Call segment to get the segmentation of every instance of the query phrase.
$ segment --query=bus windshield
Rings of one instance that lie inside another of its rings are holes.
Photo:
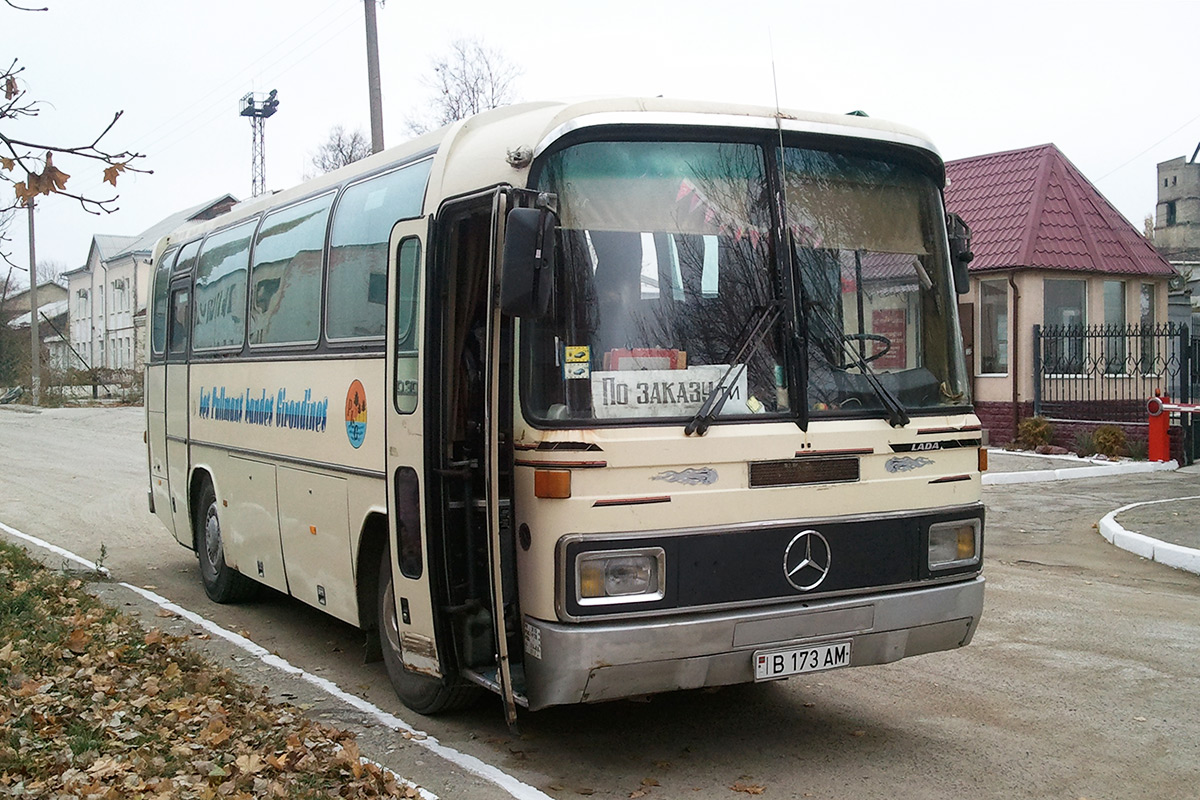
[[[549,155],[540,170],[536,188],[559,197],[558,286],[551,316],[523,326],[522,402],[527,416],[550,425],[613,421],[688,421],[719,386],[724,401],[715,415],[724,420],[841,416],[884,416],[896,400],[910,413],[941,412],[967,404],[963,358],[957,334],[956,300],[949,276],[940,193],[933,179],[912,167],[872,157],[791,147],[780,150],[748,142],[596,141],[568,146]],[[772,220],[782,218],[788,241],[773,247]],[[770,185],[783,185],[783,208],[776,208]]]

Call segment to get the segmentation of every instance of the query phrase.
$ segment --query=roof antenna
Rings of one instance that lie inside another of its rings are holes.
[[[1200,155],[1200,144],[1199,142],[1195,151],[1194,151],[1189,163],[1195,163],[1196,158],[1198,153]]]

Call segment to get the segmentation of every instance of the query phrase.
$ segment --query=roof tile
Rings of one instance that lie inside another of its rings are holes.
[[[1027,268],[1143,275],[1174,275],[1174,269],[1128,222],[1052,143],[1029,148],[973,157],[947,163],[946,208],[960,215],[972,229],[975,258],[970,267],[972,272],[999,269]]]

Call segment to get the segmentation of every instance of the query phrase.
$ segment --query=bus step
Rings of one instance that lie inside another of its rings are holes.
[[[497,694],[501,693],[497,668],[491,668],[479,670],[465,668],[461,671],[465,678]],[[525,688],[525,680],[523,664],[511,664],[510,669],[514,691],[514,701],[523,708],[528,708],[528,701],[524,694]]]

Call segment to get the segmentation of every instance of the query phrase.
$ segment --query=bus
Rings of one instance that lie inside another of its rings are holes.
[[[423,715],[458,708],[491,690],[507,712],[760,681],[959,648],[971,641],[983,608],[982,429],[973,412],[956,300],[966,289],[970,230],[943,208],[944,167],[935,147],[919,132],[869,118],[664,99],[633,98],[523,104],[489,111],[164,237],[155,250],[146,387],[149,506],[180,544],[195,551],[206,595],[218,603],[246,600],[268,586],[362,629],[404,704]]]

